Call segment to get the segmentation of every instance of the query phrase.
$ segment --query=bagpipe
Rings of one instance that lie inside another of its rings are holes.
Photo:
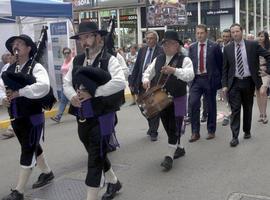
[[[16,57],[16,62],[15,73],[14,71],[10,71],[8,70],[2,73],[2,78],[5,86],[7,90],[17,91],[22,88],[23,88],[28,85],[30,85],[36,83],[36,79],[32,74],[33,68],[34,68],[37,61],[39,61],[42,56],[43,52],[46,47],[47,35],[47,31],[48,27],[47,26],[43,26],[40,37],[37,44],[37,49],[35,53],[30,58],[25,67],[28,67],[27,72],[23,72],[19,71],[18,58],[18,52],[15,48],[14,53]],[[56,102],[56,99],[53,93],[53,90],[51,86],[49,92],[46,96],[38,99],[29,99],[25,97],[20,97],[16,98],[16,103],[18,104],[21,102],[28,102],[28,104],[42,105],[41,106],[42,108],[46,110],[50,110]],[[20,109],[19,107],[25,105],[16,105],[17,108]]]
[[[110,21],[107,32],[108,32],[106,36],[104,36],[104,45],[101,52],[97,57],[93,63],[94,64],[90,64],[89,51],[88,47],[85,49],[86,59],[86,66],[78,68],[74,75],[74,85],[76,90],[83,86],[85,90],[89,92],[92,97],[91,100],[91,106],[93,110],[94,116],[99,116],[111,112],[119,110],[121,105],[125,102],[124,99],[124,89],[116,93],[109,96],[103,96],[95,97],[95,92],[98,87],[105,84],[111,80],[111,76],[107,69],[108,69],[109,60],[111,55],[117,55],[114,47],[113,38],[115,23],[113,17]],[[77,116],[79,116],[79,121],[84,122],[86,117],[90,116],[84,116],[84,108],[80,108],[77,112]],[[74,110],[69,112],[74,113]],[[84,104],[82,102],[82,107]]]

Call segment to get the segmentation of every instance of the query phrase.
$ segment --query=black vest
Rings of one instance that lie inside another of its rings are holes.
[[[178,97],[186,95],[187,91],[186,90],[187,83],[181,80],[176,78],[176,76],[172,75],[171,74],[165,85],[165,88],[168,93],[174,97]],[[156,60],[155,69],[156,74],[154,78],[154,81],[157,82],[161,74],[161,68],[165,65],[166,59],[166,55],[164,54],[160,55],[159,55]],[[184,55],[180,54],[176,54],[172,59],[170,63],[168,64],[171,64],[171,62],[177,63],[176,66],[176,68],[182,68],[183,61],[185,57]]]
[[[97,116],[105,114],[111,112],[117,111],[119,110],[121,105],[125,104],[124,94],[124,90],[120,90],[122,91],[116,93],[109,96],[102,96],[91,98],[92,108],[93,106],[94,115]],[[84,66],[87,67],[99,67],[105,71],[108,72],[108,67],[109,61],[112,55],[108,53],[107,53],[105,57],[101,59],[101,54],[98,55],[91,66]],[[72,80],[72,82],[74,88],[76,91],[77,84],[73,80],[77,80],[75,78],[76,71],[81,67],[82,67],[85,59],[85,55],[84,53],[75,57],[73,61]],[[77,115],[77,110],[74,106],[70,105],[69,113],[73,115]]]
[[[21,96],[16,98],[16,102],[17,112],[19,117],[25,117],[30,116],[36,114],[42,113],[42,108],[41,104],[33,99],[31,99],[24,97]],[[28,61],[22,69],[20,73],[27,74],[29,68],[27,67],[30,65],[31,61]],[[16,64],[16,62],[8,67],[7,71],[11,72],[15,72]],[[8,110],[11,118],[13,118],[10,108]],[[32,75],[32,69],[29,75],[33,76]]]

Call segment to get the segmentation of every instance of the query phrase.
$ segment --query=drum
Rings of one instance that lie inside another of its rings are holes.
[[[146,118],[151,118],[155,116],[161,111],[170,105],[173,101],[173,97],[168,94],[167,93],[165,89],[158,85],[151,88],[144,93],[142,95],[138,96],[137,103],[139,107],[142,111]]]

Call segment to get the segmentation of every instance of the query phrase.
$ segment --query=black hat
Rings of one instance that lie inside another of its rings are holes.
[[[75,80],[74,80],[76,85],[82,85],[88,90],[91,95],[91,96],[95,96],[95,92],[97,87],[106,83],[111,79],[111,76],[109,72],[103,70],[103,69],[96,67],[81,67],[75,74]]]
[[[183,45],[183,42],[180,40],[179,35],[176,31],[172,30],[167,30],[164,35],[164,37],[161,43],[162,43],[162,44],[168,40],[173,40],[177,41],[180,45]]]
[[[106,35],[107,33],[107,31],[105,30],[99,30],[97,24],[95,22],[91,22],[87,21],[88,22],[83,22],[79,24],[79,30],[77,34],[69,38],[72,39],[78,39],[80,35],[88,33],[97,33],[101,35],[102,36]]]
[[[6,41],[5,45],[6,47],[9,51],[10,52],[11,52],[13,56],[14,54],[13,55],[12,42],[13,44],[14,40],[19,39],[23,40],[26,44],[26,45],[31,47],[31,50],[29,54],[29,57],[32,57],[37,51],[37,47],[35,43],[33,41],[28,35],[22,34],[18,36],[15,36],[11,37]]]

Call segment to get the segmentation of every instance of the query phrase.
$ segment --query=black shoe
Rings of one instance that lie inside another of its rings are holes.
[[[202,117],[200,121],[203,123],[207,121],[207,117],[203,116]]]
[[[164,160],[161,164],[162,168],[163,166],[165,171],[169,171],[172,167],[173,163],[173,159],[171,157],[167,156],[165,156]]]
[[[18,192],[17,190],[11,190],[12,192],[8,195],[2,198],[2,200],[24,200],[24,195],[23,194]]]
[[[231,148],[232,147],[236,147],[239,143],[239,140],[237,138],[233,138],[230,143]]]
[[[118,192],[119,192],[122,187],[122,185],[119,181],[118,179],[117,182],[118,183],[112,184],[113,183],[108,183],[107,189],[103,196],[102,195],[102,200],[110,200],[114,198],[117,193]]]
[[[250,139],[251,137],[251,133],[249,132],[250,133],[245,133],[244,135],[244,139]]]
[[[175,151],[174,155],[174,159],[176,159],[185,155],[185,149],[183,148],[177,147],[177,149]]]
[[[55,179],[54,178],[54,175],[52,171],[51,172],[47,174],[43,173],[39,175],[41,176],[39,176],[37,182],[35,182],[32,186],[33,189],[41,187],[46,185],[51,182],[51,180]]]
[[[157,141],[158,135],[158,133],[156,132],[154,133],[150,133],[150,137],[151,141],[154,141],[152,142]]]
[[[223,119],[222,126],[227,126],[229,123],[229,119],[230,118],[226,117]]]

